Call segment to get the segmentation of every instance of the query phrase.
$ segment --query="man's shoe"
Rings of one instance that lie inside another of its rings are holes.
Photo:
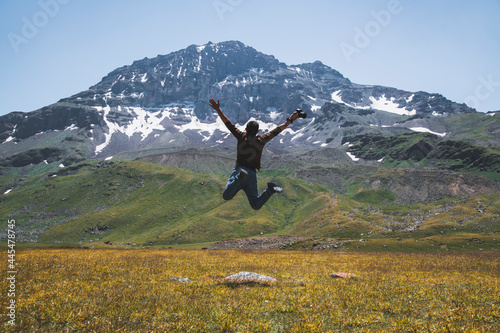
[[[239,179],[237,180],[243,181],[246,177],[248,174],[248,172],[246,170],[242,169],[241,169],[239,173],[237,178]]]
[[[279,194],[283,192],[283,188],[274,183],[270,182],[266,185],[268,185],[268,189],[270,190],[272,194],[277,193]]]

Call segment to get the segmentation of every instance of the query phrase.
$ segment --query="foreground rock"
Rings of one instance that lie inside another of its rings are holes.
[[[353,278],[356,276],[352,273],[336,272],[335,272],[331,274],[332,279],[333,278]]]
[[[172,280],[183,283],[191,283],[192,281],[188,278],[179,278],[171,277],[170,280]]]
[[[274,282],[278,281],[275,278],[267,276],[252,272],[245,272],[244,271],[225,277],[226,282],[227,281],[234,282]]]

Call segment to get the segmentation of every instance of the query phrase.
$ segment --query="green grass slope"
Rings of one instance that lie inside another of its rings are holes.
[[[364,238],[363,247],[377,244],[377,250],[390,243],[374,241],[392,239],[394,244],[407,243],[398,239],[426,239],[430,237],[451,237],[450,239],[472,239],[477,235],[494,235],[500,232],[500,193],[483,194],[465,197],[449,197],[441,200],[406,204],[397,203],[393,192],[382,188],[368,188],[364,182],[352,186],[349,195],[340,195],[322,185],[306,180],[283,176],[279,171],[259,174],[259,183],[262,190],[268,181],[275,181],[284,187],[284,194],[275,196],[259,211],[251,210],[243,191],[230,201],[224,201],[221,196],[227,178],[214,175],[200,174],[182,169],[167,167],[141,161],[109,162],[88,161],[51,173],[33,176],[19,183],[11,193],[0,195],[0,215],[6,217],[0,224],[0,238],[5,239],[5,227],[9,219],[16,219],[16,241],[58,244],[132,246],[185,246],[189,244],[204,244],[231,239],[284,235],[311,238],[317,237],[356,240]]]
[[[464,140],[474,144],[492,145],[491,144],[498,146],[500,137],[500,116],[492,116],[481,113],[471,113],[467,114],[461,114],[443,118],[447,128],[451,128],[453,130],[449,134],[449,139],[460,140]]]
[[[500,151],[497,145],[476,145],[464,140],[455,140],[443,139],[434,134],[426,133],[405,133],[389,137],[378,135],[360,135],[346,139],[353,144],[349,149],[355,156],[368,160],[383,160],[383,166],[390,168],[418,168],[433,167],[446,170],[474,173],[496,181],[500,181]]]
[[[227,179],[216,176],[198,174],[185,170],[166,167],[139,161],[130,161],[121,163],[88,162],[60,170],[58,173],[32,177],[10,193],[1,197],[0,214],[16,220],[19,240],[30,241],[84,244],[94,242],[146,245],[168,245],[206,242],[238,237],[248,237],[276,232],[310,215],[316,207],[310,204],[315,198],[330,190],[319,185],[291,178],[264,177],[259,180],[262,190],[267,181],[273,180],[284,186],[285,194],[273,197],[263,209],[255,211],[250,208],[245,195],[241,192],[233,200],[226,202],[220,197]]]

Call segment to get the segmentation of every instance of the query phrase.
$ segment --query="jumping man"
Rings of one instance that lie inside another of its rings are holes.
[[[295,120],[300,116],[296,111],[283,123],[270,132],[264,135],[257,135],[260,127],[256,121],[251,121],[247,123],[245,133],[236,128],[234,124],[227,118],[220,108],[220,102],[210,98],[210,106],[217,111],[218,115],[229,130],[236,138],[238,142],[237,147],[237,155],[236,164],[228,180],[222,197],[226,200],[232,199],[240,190],[244,191],[252,208],[258,210],[265,204],[274,193],[282,193],[282,188],[273,183],[268,183],[266,189],[259,195],[258,193],[256,171],[261,169],[260,163],[263,149],[266,143],[275,137],[285,129]]]

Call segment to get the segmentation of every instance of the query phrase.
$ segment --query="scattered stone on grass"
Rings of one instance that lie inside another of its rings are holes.
[[[193,282],[188,278],[176,278],[172,277],[169,279],[179,282],[184,283],[188,283]]]
[[[336,272],[335,272],[331,274],[332,279],[333,278],[353,278],[356,276],[352,273]]]
[[[245,272],[244,271],[225,277],[225,280],[235,282],[274,282],[278,281],[275,278],[259,274],[252,272]]]

